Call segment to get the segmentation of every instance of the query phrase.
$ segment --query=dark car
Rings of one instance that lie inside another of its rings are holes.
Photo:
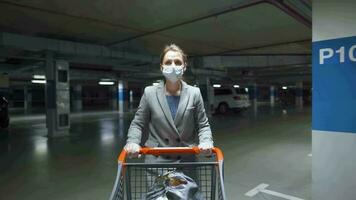
[[[1,96],[0,97],[0,128],[7,128],[9,125],[9,121],[8,106],[8,102],[5,97]]]

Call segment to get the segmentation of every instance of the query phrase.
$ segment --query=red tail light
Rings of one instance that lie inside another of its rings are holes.
[[[233,99],[236,100],[240,100],[242,99],[238,96],[234,96]]]

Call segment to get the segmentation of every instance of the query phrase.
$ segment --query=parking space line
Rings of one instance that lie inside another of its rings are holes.
[[[289,200],[305,200],[300,198],[288,195],[273,191],[265,189],[270,185],[263,183],[259,185],[258,186],[251,190],[246,193],[245,192],[245,196],[252,197],[256,195],[261,192],[267,194],[278,197]]]

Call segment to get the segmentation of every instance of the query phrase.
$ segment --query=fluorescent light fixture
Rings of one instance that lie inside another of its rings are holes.
[[[153,86],[159,85],[159,83],[155,82],[154,81]]]
[[[30,82],[34,83],[39,84],[45,84],[46,82],[46,80],[33,80]]]
[[[45,79],[46,78],[45,75],[33,75],[33,79]]]
[[[287,86],[283,86],[282,88],[283,90],[287,90],[289,88]]]
[[[99,85],[114,85],[114,82],[112,81],[101,81],[100,80]]]
[[[216,88],[220,88],[222,86],[219,84],[213,84],[213,87]]]
[[[245,88],[245,91],[248,92],[250,90],[247,88]]]
[[[232,86],[235,88],[239,88],[241,86],[237,85]]]

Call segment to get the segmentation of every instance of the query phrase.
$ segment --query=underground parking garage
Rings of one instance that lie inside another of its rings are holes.
[[[186,199],[247,200],[251,199],[324,200],[355,200],[355,136],[356,130],[355,89],[356,31],[352,20],[355,16],[356,1],[318,0],[227,0],[223,1],[199,0],[189,2],[156,0],[152,1],[36,1],[0,1],[0,199],[151,199]]]

